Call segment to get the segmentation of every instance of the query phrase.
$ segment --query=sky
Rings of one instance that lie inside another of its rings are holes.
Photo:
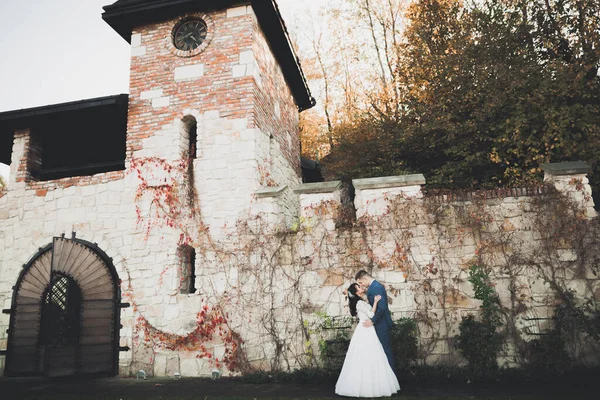
[[[129,45],[101,19],[102,7],[113,0],[0,0],[0,53],[2,57],[0,64],[0,112],[5,111],[128,92]]]
[[[130,46],[101,17],[103,6],[113,3],[117,0],[0,0],[0,112],[125,93],[128,93]],[[314,7],[326,0],[278,0],[281,12],[288,23],[296,20],[302,8],[310,6]],[[0,175],[7,176],[6,168],[0,164]]]

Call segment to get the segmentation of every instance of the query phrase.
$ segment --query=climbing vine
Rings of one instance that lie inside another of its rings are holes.
[[[196,249],[198,299],[189,304],[201,305],[201,309],[184,334],[178,334],[152,325],[137,302],[136,288],[131,285],[124,291],[138,315],[134,329],[140,344],[167,351],[192,353],[216,366],[243,373],[259,370],[290,370],[300,367],[324,367],[328,361],[315,353],[327,353],[326,340],[319,336],[318,315],[347,313],[342,290],[350,283],[357,269],[368,269],[386,285],[395,319],[410,317],[418,331],[418,357],[421,363],[456,363],[462,360],[455,339],[466,312],[477,315],[496,330],[504,343],[497,357],[503,365],[518,365],[525,361],[531,335],[549,329],[545,318],[552,318],[556,303],[567,304],[567,292],[576,284],[579,290],[572,307],[582,307],[578,300],[586,299],[586,316],[597,310],[597,284],[598,250],[589,244],[598,240],[597,218],[590,220],[577,202],[549,187],[527,188],[520,192],[498,193],[492,191],[427,193],[424,198],[384,195],[373,203],[379,203],[381,212],[365,214],[356,219],[335,201],[323,201],[304,208],[301,217],[287,229],[275,229],[265,215],[247,212],[233,226],[207,227],[195,189],[189,160],[173,162],[152,158],[132,160],[131,170],[139,183],[136,198],[138,225],[148,238],[158,232],[176,232],[177,245],[188,245]],[[213,353],[214,344],[225,345],[225,355],[217,358]],[[265,171],[258,171],[265,185],[269,185],[269,175]],[[583,184],[572,182],[573,191],[583,190]],[[586,340],[582,332],[577,332],[577,341]],[[163,268],[175,268],[172,262]],[[164,269],[158,276],[168,276]]]

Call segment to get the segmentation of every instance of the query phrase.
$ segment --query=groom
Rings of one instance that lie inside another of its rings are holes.
[[[380,283],[375,280],[365,270],[361,270],[356,273],[355,280],[362,286],[368,288],[367,295],[368,301],[372,307],[376,295],[381,295],[381,300],[378,304],[375,315],[369,320],[363,321],[363,326],[367,327],[374,326],[377,335],[381,343],[387,357],[389,363],[393,371],[396,372],[395,361],[392,351],[390,339],[390,329],[393,325],[393,323],[388,306],[388,301],[385,289]]]

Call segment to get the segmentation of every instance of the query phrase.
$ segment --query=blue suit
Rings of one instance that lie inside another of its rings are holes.
[[[381,299],[378,304],[375,314],[371,319],[374,325],[378,337],[386,354],[388,361],[393,371],[396,372],[395,359],[392,352],[390,337],[390,330],[393,325],[393,323],[389,309],[387,295],[384,287],[377,281],[373,280],[368,288],[367,295],[368,300],[371,306],[373,305],[375,296],[381,295]]]

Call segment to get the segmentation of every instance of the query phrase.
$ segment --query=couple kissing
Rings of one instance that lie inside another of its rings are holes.
[[[388,305],[387,294],[382,284],[372,278],[369,273],[364,270],[359,270],[355,277],[356,282],[351,284],[347,290],[348,301],[351,315],[359,318],[359,322],[352,336],[342,369],[335,388],[335,393],[342,396],[357,397],[387,397],[399,391],[400,387],[395,372],[395,363],[390,340],[390,330],[393,324]]]

